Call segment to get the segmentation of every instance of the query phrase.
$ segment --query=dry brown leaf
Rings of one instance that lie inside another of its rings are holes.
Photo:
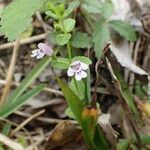
[[[112,146],[112,150],[115,150],[116,148],[117,141],[117,137],[116,130],[115,132],[111,125],[110,120],[110,115],[108,114],[103,114],[99,116],[98,119],[98,123],[101,127],[106,137],[106,138],[111,145]]]
[[[112,43],[112,45],[110,47],[111,52],[113,53],[117,60],[122,66],[127,68],[135,73],[142,75],[146,75],[149,74],[135,64],[132,59],[130,55],[129,48],[127,41],[124,41],[123,43],[116,45],[118,44]]]
[[[52,149],[57,150],[55,149],[60,150],[86,150],[86,147],[83,141],[81,130],[76,128],[76,126],[68,121],[63,121],[59,123],[50,134],[50,135],[45,147],[46,150],[54,150]]]

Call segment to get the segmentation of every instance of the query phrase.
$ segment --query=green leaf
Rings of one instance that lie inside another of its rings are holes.
[[[120,139],[117,145],[117,150],[128,150],[128,149],[130,142],[130,141],[125,139],[121,139],[121,141]]]
[[[88,36],[88,34],[81,32],[75,32],[71,39],[71,45],[76,48],[87,48],[91,47],[91,37]]]
[[[71,59],[73,60],[70,61],[74,62],[72,61],[78,61],[78,60],[88,65],[92,64],[92,62],[88,57],[82,56],[77,56]]]
[[[71,2],[70,2],[68,7],[65,11],[64,13],[64,17],[66,17],[74,10],[78,7],[79,7],[80,3],[80,1],[79,0],[75,0]]]
[[[64,20],[63,24],[66,32],[70,32],[74,29],[75,25],[75,20],[71,18],[67,18],[69,19]]]
[[[9,102],[13,101],[13,102],[20,97],[20,96],[28,87],[33,81],[35,78],[39,76],[39,75],[45,68],[50,62],[51,61],[51,57],[46,57],[42,59],[32,70],[27,76],[15,90],[12,94],[8,99],[7,101]]]
[[[58,19],[57,15],[54,14],[56,13],[54,13],[50,10],[49,10],[45,12],[46,15],[55,19]]]
[[[103,17],[107,19],[112,15],[114,10],[114,6],[111,0],[106,0],[102,5],[101,9],[101,13]]]
[[[60,18],[62,18],[63,15],[65,10],[65,7],[63,3],[60,4],[55,8],[57,16]]]
[[[65,114],[69,117],[75,119],[76,119],[70,108],[69,107],[65,110]]]
[[[2,8],[0,8],[0,19],[2,14],[2,13],[4,9]]]
[[[82,80],[78,81],[77,81],[74,79],[72,79],[69,86],[70,86],[71,90],[76,94],[77,97],[78,95],[78,99],[79,97],[82,101],[84,99],[85,93],[85,86]]]
[[[33,31],[33,27],[32,26],[29,28],[24,32],[20,35],[20,39],[24,39],[30,37],[32,35]]]
[[[3,129],[2,130],[2,134],[5,134],[3,135],[8,136],[11,128],[11,124],[9,123],[5,123]]]
[[[115,74],[117,77],[121,85],[123,96],[124,96],[126,101],[128,105],[131,109],[134,114],[139,117],[138,115],[139,115],[137,108],[134,102],[134,98],[133,94],[130,90],[128,85],[119,71],[118,68],[115,68],[114,70]]]
[[[21,32],[22,33],[31,26],[32,16],[35,12],[41,8],[42,8],[44,1],[45,0],[15,0],[7,6],[4,10],[2,14],[2,17],[0,23],[1,27],[0,28],[0,33],[6,34],[4,35],[9,38],[7,39],[10,41],[16,40],[15,39],[20,36]]]
[[[69,68],[69,63],[70,65],[69,60],[68,58],[57,58],[57,59],[52,61],[51,63],[52,67],[59,69],[65,69]]]
[[[97,23],[95,31],[93,35],[93,39],[95,54],[98,59],[103,55],[103,50],[105,46],[105,45],[110,39],[110,35],[108,26],[105,22],[101,21]]]
[[[20,97],[15,101],[13,102],[9,102],[9,101],[4,105],[6,106],[3,106],[0,110],[0,118],[2,118],[6,117],[15,111],[31,98],[36,95],[41,91],[47,86],[46,84],[42,84],[35,87],[35,88],[26,93]]]
[[[119,32],[120,35],[124,36],[127,40],[131,41],[135,41],[136,39],[136,34],[134,29],[131,25],[126,22],[119,20],[112,20],[114,21],[110,21],[109,23],[112,28],[118,32]]]
[[[5,150],[3,146],[0,144],[0,150]]]
[[[19,143],[24,147],[28,147],[28,140],[24,137],[26,136],[20,135],[17,139],[18,144]]]
[[[56,37],[57,33],[55,32],[51,32],[47,34],[47,38],[48,42],[49,43],[53,45],[56,45],[57,44],[56,39]]]
[[[96,14],[101,13],[101,4],[99,0],[84,0],[84,1],[81,6],[83,6],[81,7],[87,11],[87,12],[91,13],[95,13]]]
[[[150,144],[150,135],[142,134],[140,134],[140,137],[144,145],[145,144]]]
[[[95,133],[95,129],[96,125],[97,127],[95,118],[86,116],[83,117],[84,106],[80,99],[75,95],[72,91],[61,79],[57,77],[57,79],[58,83],[62,90],[64,94],[66,100],[73,114],[77,120],[79,124],[82,128],[83,129],[83,133],[85,140],[87,143],[89,147],[89,149],[94,150],[109,150],[109,148],[106,142],[101,134],[97,130]],[[99,144],[97,147],[97,143],[94,143],[94,134],[96,134],[99,139],[98,140]]]
[[[56,35],[56,40],[57,44],[59,44],[61,46],[65,45],[70,39],[71,38],[71,34],[67,33],[69,34],[60,34]]]
[[[75,116],[75,117],[80,125],[82,124],[82,119],[83,103],[81,101],[72,91],[62,80],[57,77],[57,79],[58,83],[61,88],[63,92],[68,105],[69,105],[69,106],[71,110]]]

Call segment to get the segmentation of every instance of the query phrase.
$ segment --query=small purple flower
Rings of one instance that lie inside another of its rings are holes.
[[[86,78],[87,77],[87,73],[84,71],[88,69],[88,65],[80,61],[74,61],[74,63],[73,61],[69,67],[67,72],[68,76],[72,76],[75,75],[75,79],[78,81],[82,79],[82,78]]]
[[[44,55],[52,56],[54,52],[47,44],[43,43],[39,43],[38,45],[38,49],[33,50],[31,56],[32,57],[37,57],[35,58],[40,59],[44,57]]]

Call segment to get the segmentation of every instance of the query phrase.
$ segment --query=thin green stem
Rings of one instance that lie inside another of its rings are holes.
[[[71,47],[70,40],[67,44],[67,48],[69,61],[71,64],[72,55],[71,51]]]
[[[91,84],[90,73],[90,69],[88,69],[87,72],[87,79],[85,81],[86,90],[85,91],[85,104],[88,105],[90,104],[92,98],[91,97],[91,87],[90,82]]]

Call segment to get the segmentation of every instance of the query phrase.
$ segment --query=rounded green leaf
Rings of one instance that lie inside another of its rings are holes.
[[[74,29],[75,25],[75,20],[70,18],[69,18],[65,20],[64,19],[64,24],[63,24],[66,32],[70,32]]]
[[[56,35],[56,40],[57,44],[61,45],[62,46],[66,44],[70,39],[71,38],[71,34],[58,34],[60,35]]]
[[[67,69],[69,66],[69,59],[65,58],[57,58],[57,59],[52,61],[51,63],[52,67],[59,69]]]
[[[92,62],[88,57],[82,56],[77,56],[73,58],[72,61],[73,62],[74,61],[78,61],[78,60],[88,65],[92,64]]]

